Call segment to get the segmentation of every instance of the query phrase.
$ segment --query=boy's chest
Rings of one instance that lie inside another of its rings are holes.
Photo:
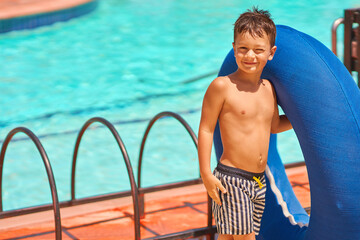
[[[263,89],[263,90],[255,92],[235,91],[231,91],[227,96],[223,106],[223,113],[229,113],[234,116],[234,115],[238,118],[250,118],[254,119],[259,118],[265,120],[271,119],[274,113],[274,100],[272,92],[267,90],[268,89]]]

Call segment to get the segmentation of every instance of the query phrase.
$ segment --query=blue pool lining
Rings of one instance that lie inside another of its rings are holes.
[[[74,7],[50,12],[31,15],[12,18],[6,19],[0,19],[0,33],[4,33],[16,30],[32,29],[38,27],[52,24],[56,22],[65,21],[84,15],[91,12],[96,8],[98,4],[98,0],[91,0],[91,1]]]
[[[79,129],[66,131],[49,133],[36,136],[40,139],[41,139],[63,135],[67,135],[76,134],[79,132],[81,126],[79,126]],[[149,118],[139,118],[127,120],[121,120],[111,123],[114,125],[132,124],[136,123],[149,122],[152,118],[153,117]],[[197,109],[192,109],[181,111],[180,111],[175,112],[182,115],[198,113],[201,109],[199,108],[195,108]],[[23,137],[21,138],[16,138],[12,139],[12,142],[27,141],[31,140],[27,137]],[[92,129],[101,128],[106,127],[102,125],[98,126],[92,127]],[[0,139],[0,145],[2,145],[4,141]]]
[[[139,102],[146,102],[152,99],[160,98],[165,97],[174,97],[188,94],[195,91],[198,91],[198,89],[191,89],[173,93],[167,93],[151,94],[144,96],[139,97],[132,99],[128,99],[124,100],[124,99],[115,100],[112,102],[119,102],[118,104],[112,105],[92,107],[91,106],[86,108],[72,110],[66,111],[57,111],[48,113],[31,118],[21,119],[17,120],[17,119],[5,121],[0,121],[0,128],[4,128],[10,126],[10,125],[26,123],[31,121],[44,120],[49,119],[57,115],[74,116],[78,116],[84,114],[88,114],[95,113],[99,111],[111,110],[116,109],[123,109],[132,105]]]

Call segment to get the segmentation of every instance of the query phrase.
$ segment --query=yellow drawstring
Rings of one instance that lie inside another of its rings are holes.
[[[263,185],[260,181],[260,177],[256,178],[254,175],[253,178],[259,185],[260,190],[263,186]]]

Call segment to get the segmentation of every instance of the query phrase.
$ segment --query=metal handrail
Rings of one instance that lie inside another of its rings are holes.
[[[126,165],[131,187],[131,192],[133,203],[134,211],[135,233],[135,238],[136,240],[140,239],[140,221],[138,201],[138,190],[137,186],[135,182],[133,171],[130,161],[129,157],[124,144],[120,136],[113,125],[110,122],[103,118],[95,117],[90,119],[84,124],[79,133],[77,139],[75,146],[73,157],[72,167],[71,180],[71,201],[75,201],[75,175],[76,163],[78,151],[83,134],[92,123],[97,122],[104,124],[111,132],[113,135],[121,151]]]
[[[62,207],[67,207],[91,202],[128,196],[132,195],[134,210],[135,234],[135,239],[140,239],[140,233],[139,200],[139,193],[145,193],[164,190],[176,187],[186,186],[201,183],[201,178],[184,182],[160,185],[152,187],[142,188],[136,188],[131,165],[124,145],[113,125],[103,118],[92,118],[85,123],[78,136],[74,152],[72,174],[72,199],[69,201],[58,202],[56,188],[51,186],[56,184],[55,183],[50,164],[44,149],[36,136],[29,130],[22,128],[13,133],[16,129],[9,133],[3,144],[0,157],[0,169],[1,173],[0,178],[0,217],[16,216],[24,214],[37,212],[47,210],[53,208],[55,212],[56,234],[56,239],[61,239],[61,230],[59,206]],[[75,169],[78,150],[82,136],[87,128],[94,122],[100,122],[107,126],[113,134],[119,145],[127,165],[130,181],[132,185],[131,191],[108,194],[78,199],[75,199]],[[22,209],[7,211],[2,213],[1,187],[4,157],[6,148],[11,139],[11,137],[19,131],[24,132],[34,141],[43,158],[43,160],[49,163],[44,165],[49,167],[50,175],[48,174],[49,178],[50,185],[52,192],[55,191],[55,202],[53,194],[53,207],[49,204]],[[211,200],[208,195],[208,216],[207,227],[153,237],[147,239],[175,239],[193,237],[205,235],[210,235],[210,239],[214,239],[214,234],[216,230],[212,225]],[[150,122],[146,134],[143,139],[142,148],[144,148],[146,139],[149,132],[155,121],[163,117],[170,116],[175,118],[178,120],[185,126],[192,137],[196,147],[197,147],[197,138],[185,120],[181,118],[178,114],[170,112],[163,112],[156,115]],[[306,164],[303,162],[298,163],[284,165],[289,168]],[[60,237],[57,235],[60,231]],[[58,225],[56,221],[59,221]]]
[[[194,143],[196,148],[197,148],[198,144],[198,140],[195,134],[187,122],[179,115],[173,112],[165,111],[159,113],[152,118],[149,123],[144,134],[141,144],[139,157],[138,166],[138,181],[137,181],[139,189],[141,188],[141,170],[143,154],[144,149],[147,138],[148,135],[152,127],[156,121],[164,117],[172,117],[179,121],[186,129],[187,131],[190,135]]]
[[[58,240],[62,239],[62,232],[60,212],[59,208],[59,204],[56,187],[55,181],[52,169],[47,155],[41,143],[34,133],[28,129],[23,127],[19,127],[10,131],[4,141],[1,149],[0,160],[0,212],[3,212],[2,199],[2,183],[3,167],[5,155],[6,150],[13,136],[17,133],[22,132],[26,134],[35,144],[42,158],[47,174],[51,191],[52,197],[52,204],[54,212],[55,227],[56,239]]]
[[[198,140],[195,134],[187,122],[179,115],[173,112],[165,111],[159,113],[152,118],[147,127],[144,134],[141,144],[139,156],[138,169],[138,183],[139,197],[140,215],[141,219],[145,217],[144,204],[144,195],[145,189],[141,188],[141,170],[143,154],[146,141],[149,133],[152,127],[156,121],[164,117],[172,117],[179,121],[185,128],[190,135],[193,141],[196,148],[198,147]],[[208,195],[208,219],[207,223],[208,225],[205,232],[210,235],[210,239],[214,239],[214,232],[212,226],[212,221],[211,200]],[[164,239],[171,239],[172,233],[168,236],[164,236]],[[179,236],[176,234],[174,234],[174,239]],[[196,180],[191,180],[191,182],[196,182]],[[199,180],[201,179],[199,176]],[[203,229],[200,231],[204,231]]]
[[[145,240],[173,240],[193,238],[200,237],[209,234],[211,234],[211,239],[213,239],[213,237],[217,231],[215,226],[210,228],[206,227],[196,229],[196,231],[190,230],[186,230],[179,233],[174,233],[163,235],[151,237],[144,239]]]
[[[344,18],[340,18],[336,19],[333,23],[331,31],[332,33],[332,51],[336,56],[337,54],[337,29],[339,25],[344,23]]]

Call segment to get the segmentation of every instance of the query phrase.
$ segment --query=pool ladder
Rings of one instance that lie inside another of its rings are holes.
[[[141,187],[141,168],[143,153],[148,134],[156,121],[165,117],[170,117],[174,118],[183,125],[191,137],[196,149],[198,142],[197,137],[187,122],[179,115],[175,113],[166,111],[158,114],[150,120],[143,137],[140,149],[140,153],[138,165],[138,187],[135,181],[133,171],[127,151],[123,142],[120,136],[113,125],[105,119],[100,117],[91,118],[84,124],[79,133],[75,145],[72,162],[71,181],[71,200],[59,202],[56,187],[53,171],[45,150],[37,136],[27,128],[22,127],[16,128],[10,131],[4,141],[1,149],[0,160],[0,219],[8,217],[16,216],[43,211],[52,209],[54,211],[55,229],[55,235],[57,240],[62,239],[62,231],[60,211],[60,207],[67,207],[87,203],[111,199],[128,196],[131,196],[134,210],[134,238],[137,240],[141,239],[140,232],[140,219],[145,217],[144,206],[144,194],[157,191],[193,185],[202,183],[201,177],[195,179],[143,188]],[[75,198],[75,176],[76,162],[79,148],[82,137],[85,132],[93,123],[100,123],[108,128],[114,137],[122,153],[123,158],[126,165],[128,175],[131,187],[131,191],[126,191],[87,197],[79,199]],[[42,158],[47,174],[52,196],[52,204],[36,206],[13,210],[4,211],[2,201],[2,179],[5,153],[10,142],[14,135],[20,132],[26,133],[35,144]],[[212,224],[211,200],[208,196],[207,206],[208,205],[207,223],[206,227],[158,236],[146,239],[175,239],[193,237],[197,237],[206,235],[208,239],[213,240],[217,229]]]
[[[359,74],[360,76],[360,62],[359,58],[360,54],[360,8],[356,8],[352,9],[346,9],[344,13],[344,18],[339,18],[335,20],[332,26],[332,50],[335,55],[337,55],[337,29],[340,24],[344,24],[344,61],[343,59],[344,64],[350,73],[355,70],[358,74],[357,76],[358,80],[358,85],[360,88]]]
[[[142,140],[138,164],[138,186],[136,184],[130,160],[124,144],[120,136],[113,125],[104,118],[97,117],[89,119],[83,126],[78,135],[75,146],[72,163],[71,184],[71,200],[59,202],[56,187],[54,176],[49,159],[44,148],[36,135],[27,128],[19,127],[10,131],[3,143],[0,155],[0,218],[16,216],[53,209],[54,213],[55,227],[55,235],[57,240],[62,239],[62,232],[60,211],[60,207],[66,207],[105,200],[128,196],[132,196],[132,200],[134,211],[134,224],[135,240],[141,239],[140,232],[140,219],[145,217],[144,204],[144,194],[152,192],[197,184],[202,183],[201,178],[174,183],[141,188],[141,169],[143,153],[148,134],[156,121],[165,117],[172,117],[179,121],[185,128],[191,137],[196,148],[198,143],[196,135],[186,121],[178,114],[171,112],[161,112],[152,118],[147,127]],[[109,129],[114,137],[121,151],[126,167],[131,187],[131,191],[126,191],[100,195],[78,199],[75,196],[75,173],[78,151],[83,135],[88,127],[94,123],[101,123]],[[47,174],[52,196],[52,204],[25,208],[7,211],[3,211],[2,198],[2,177],[5,154],[7,148],[13,136],[19,132],[23,132],[33,141],[41,156]],[[340,18],[335,20],[332,26],[332,51],[337,56],[337,29],[340,24],[344,24],[344,64],[350,72],[354,71],[358,72],[358,86],[360,87],[359,77],[360,67],[360,63],[359,59],[360,53],[360,25],[360,8],[356,9],[346,9],[344,18]],[[207,227],[153,237],[147,239],[170,239],[194,237],[205,235],[213,240],[216,229],[212,225],[211,202],[208,196],[208,208]],[[184,82],[189,83],[198,79]],[[215,74],[213,72],[208,75]]]

